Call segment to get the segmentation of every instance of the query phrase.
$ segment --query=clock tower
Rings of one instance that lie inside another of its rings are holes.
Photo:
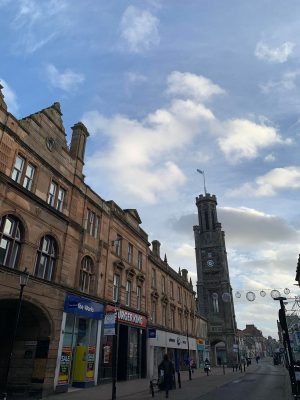
[[[238,355],[236,345],[237,341],[236,336],[236,324],[232,294],[227,259],[227,255],[225,243],[225,234],[218,220],[217,213],[217,203],[216,196],[206,193],[196,198],[196,205],[198,209],[198,217],[199,225],[194,226],[195,246],[197,270],[197,292],[199,313],[208,320],[208,338],[210,342],[211,350],[211,361],[215,364],[227,364],[236,363]]]

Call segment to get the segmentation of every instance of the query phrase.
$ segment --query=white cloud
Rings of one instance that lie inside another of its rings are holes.
[[[13,114],[17,114],[19,107],[16,94],[8,84],[5,80],[1,79],[0,78],[0,82],[3,87],[2,91],[4,96],[4,100],[7,105],[8,111]]]
[[[85,79],[84,75],[80,73],[76,73],[69,69],[67,69],[63,72],[61,74],[53,64],[48,64],[46,67],[46,73],[49,80],[52,86],[55,87],[59,88],[67,92],[70,92],[76,89],[79,85],[83,83]]]
[[[267,155],[264,159],[266,162],[272,162],[276,160],[276,158],[273,153],[271,153]]]
[[[281,46],[274,48],[269,47],[268,45],[262,42],[259,42],[256,47],[255,52],[256,57],[260,59],[265,60],[269,62],[279,63],[283,63],[287,61],[288,57],[292,54],[295,46],[295,44],[291,42],[286,42],[281,45]]]
[[[264,124],[258,124],[249,120],[243,119],[236,119],[232,120],[226,121],[220,125],[221,133],[220,137],[218,139],[218,143],[221,150],[229,162],[234,163],[244,159],[253,159],[257,157],[261,149],[267,148],[276,144],[290,144],[292,140],[288,139],[283,140],[275,128]]]
[[[85,164],[90,176],[97,175],[99,167],[105,169],[110,175],[112,181],[118,186],[148,202],[156,202],[158,197],[180,188],[185,183],[186,178],[174,161],[177,151],[184,149],[191,143],[194,137],[200,133],[199,126],[204,126],[214,118],[212,113],[201,104],[196,104],[188,100],[174,100],[168,108],[157,110],[141,121],[131,120],[126,117],[118,115],[108,119],[96,111],[85,113],[83,119],[92,135],[105,134],[109,140],[110,148],[102,152],[94,153]]]
[[[204,76],[194,74],[186,72],[187,73],[182,73],[178,71],[174,71],[168,76],[167,81],[168,85],[167,92],[172,95],[178,95],[194,99],[198,101],[204,101],[210,99],[213,95],[220,94],[224,94],[225,92],[223,89]]]
[[[267,174],[257,177],[253,183],[248,182],[244,184],[238,188],[231,191],[230,194],[233,196],[241,195],[246,196],[262,197],[267,196],[275,196],[280,190],[291,189],[300,189],[300,167],[294,166],[290,166],[283,168],[277,168],[270,170]]]
[[[45,2],[34,0],[18,0],[17,5],[17,12],[15,17],[11,24],[13,29],[21,32],[16,41],[14,46],[14,50],[19,53],[26,53],[31,54],[43,47],[55,37],[66,22],[66,20],[63,15],[63,11],[66,9],[67,3],[59,0],[49,0]]]
[[[148,11],[139,9],[133,6],[129,6],[125,11],[122,17],[120,26],[121,32],[121,37],[124,41],[130,51],[138,53],[151,48],[159,44],[160,40],[158,29],[159,21],[157,17],[156,17]]]
[[[297,80],[300,75],[300,70],[294,70],[296,71],[291,71],[285,72],[280,80],[276,81],[271,80],[269,81],[265,84],[261,84],[260,87],[262,92],[266,94],[268,94],[273,91],[282,92],[294,90],[297,88]]]
[[[180,257],[190,258],[190,259],[194,260],[195,256],[195,248],[189,244],[187,243],[183,243],[175,250],[175,254],[179,256]]]
[[[138,73],[132,72],[128,72],[127,74],[126,72],[126,77],[127,81],[131,83],[131,84],[142,83],[147,81],[148,79],[145,75]]]
[[[169,191],[177,189],[187,181],[180,167],[179,160],[188,159],[193,162],[196,154],[202,154],[206,150],[205,137],[209,136],[210,149],[214,144],[219,147],[227,159],[232,163],[245,159],[252,159],[258,156],[260,151],[276,144],[290,144],[290,139],[283,140],[275,128],[262,121],[260,124],[244,119],[238,119],[226,121],[218,121],[212,111],[201,102],[216,94],[224,93],[223,89],[213,83],[209,79],[191,74],[176,71],[171,73],[167,80],[169,93],[176,96],[168,106],[158,109],[141,120],[134,120],[125,116],[117,115],[107,118],[95,109],[84,114],[83,119],[95,141],[104,140],[107,145],[103,150],[92,154],[86,164],[88,171],[87,176],[97,185],[98,172],[99,168],[105,171],[118,190],[126,189],[127,193],[137,196],[145,201],[154,202]],[[55,72],[54,77],[60,76],[56,85],[62,86],[63,74],[59,74],[53,65],[50,69]],[[192,147],[200,136],[204,137],[203,144],[200,150]],[[127,76],[133,82],[144,81],[144,76],[134,75]],[[185,99],[177,98],[178,94],[190,97]]]

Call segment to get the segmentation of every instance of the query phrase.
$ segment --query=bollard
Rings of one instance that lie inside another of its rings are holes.
[[[154,389],[152,380],[150,380],[150,386],[151,396],[154,397]]]
[[[225,376],[225,365],[223,363],[223,373]]]
[[[178,386],[178,388],[181,388],[181,383],[180,372],[178,370],[177,374]]]

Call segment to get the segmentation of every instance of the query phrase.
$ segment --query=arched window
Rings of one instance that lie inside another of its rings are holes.
[[[213,311],[214,313],[218,313],[219,311],[218,295],[217,293],[213,293],[212,295]]]
[[[22,227],[21,223],[17,218],[12,215],[6,215],[0,218],[0,265],[2,265],[11,268],[16,268],[20,252],[22,235],[21,234]]]
[[[53,278],[57,255],[57,247],[56,242],[54,238],[48,235],[42,237],[38,251],[36,264],[35,269],[35,276],[47,280],[52,280]]]
[[[84,256],[82,260],[81,265],[79,283],[79,289],[83,292],[89,293],[92,289],[92,284],[94,272],[94,268],[92,259],[88,256]]]

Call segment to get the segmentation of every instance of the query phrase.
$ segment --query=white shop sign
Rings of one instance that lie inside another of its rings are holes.
[[[188,347],[187,340],[187,336],[179,335],[163,331],[157,329],[156,332],[156,338],[148,338],[150,346],[164,347],[168,348],[183,349],[187,349]],[[196,339],[194,338],[189,337],[189,346],[190,350],[196,350],[197,346],[196,345]]]

